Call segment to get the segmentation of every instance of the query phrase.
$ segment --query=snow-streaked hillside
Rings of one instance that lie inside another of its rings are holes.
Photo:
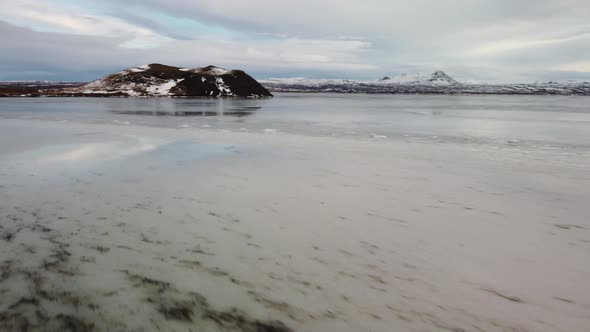
[[[141,96],[231,96],[258,97],[271,96],[271,94],[254,79],[241,70],[228,70],[213,66],[198,68],[182,68],[157,64],[148,64],[124,70],[96,80],[79,88],[72,92],[84,95],[102,95]]]

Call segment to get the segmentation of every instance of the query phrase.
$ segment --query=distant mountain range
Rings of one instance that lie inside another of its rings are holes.
[[[213,66],[197,68],[185,68],[156,64],[148,64],[120,71],[88,83],[34,81],[20,82],[0,82],[0,96],[90,96],[112,97],[131,96],[151,96],[250,97],[263,97],[272,96],[271,92],[302,92],[315,93],[320,92],[382,94],[493,94],[526,95],[579,95],[590,96],[590,82],[569,81],[561,82],[555,81],[524,84],[487,84],[468,82],[459,82],[443,71],[438,70],[428,75],[418,74],[402,74],[392,77],[385,76],[380,79],[369,81],[360,81],[344,79],[329,79],[279,78],[257,81],[242,70],[227,70]]]
[[[511,94],[534,95],[590,95],[590,82],[567,81],[563,82],[538,82],[530,84],[496,84],[462,83],[456,80],[440,69],[429,75],[415,74],[401,74],[392,78],[386,76],[380,79],[372,81],[359,81],[343,79],[314,79],[294,78],[261,80],[260,83],[272,92],[326,92],[349,93],[378,93],[393,94],[397,93],[436,94]]]

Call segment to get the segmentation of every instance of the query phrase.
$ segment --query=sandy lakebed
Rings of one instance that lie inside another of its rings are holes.
[[[30,120],[1,119],[0,124],[0,331],[502,331],[526,332],[549,331],[587,332],[590,328],[590,151],[586,149],[459,143],[441,140],[423,141],[297,135],[271,131],[237,132]]]

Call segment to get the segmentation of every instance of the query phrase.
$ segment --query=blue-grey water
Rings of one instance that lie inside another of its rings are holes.
[[[316,135],[354,136],[369,137],[373,135],[386,136],[391,139],[408,137],[430,139],[465,140],[475,142],[525,142],[544,145],[590,146],[590,98],[569,96],[500,96],[468,95],[365,95],[343,94],[291,94],[277,94],[271,99],[164,98],[0,98],[0,118],[40,119],[44,120],[141,125],[186,128],[206,128],[210,130],[240,130],[263,131],[267,129]]]

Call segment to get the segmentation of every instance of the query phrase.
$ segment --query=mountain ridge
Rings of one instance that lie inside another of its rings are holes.
[[[590,96],[590,82],[558,82],[554,81],[546,82],[507,84],[489,84],[466,82],[460,82],[456,80],[442,70],[437,70],[429,75],[415,74],[401,74],[391,78],[387,76],[380,79],[369,81],[358,81],[346,79],[316,79],[294,78],[283,79],[277,78],[259,81],[271,92],[324,92],[347,93],[388,94],[487,94],[510,95],[579,95]]]
[[[379,79],[367,81],[359,81],[348,79],[308,79],[299,77],[291,78],[273,78],[257,81],[241,70],[228,70],[214,66],[191,68],[177,67],[154,63],[126,69],[106,76],[88,83],[66,82],[32,81],[0,82],[0,97],[57,96],[125,97],[130,96],[168,96],[172,97],[195,96],[218,97],[234,96],[243,97],[263,97],[272,96],[271,92],[323,92],[379,94],[487,94],[510,95],[573,95],[590,96],[590,82],[573,80],[506,84],[493,84],[470,81],[459,82],[443,71],[437,70],[428,75],[416,74],[402,74],[392,77],[386,76]]]

